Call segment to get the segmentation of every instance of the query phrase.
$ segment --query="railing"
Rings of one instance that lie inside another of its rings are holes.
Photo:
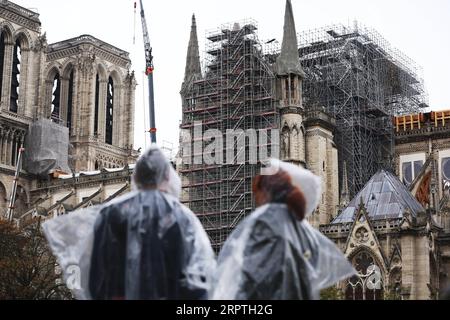
[[[39,15],[38,13],[22,7],[12,2],[5,0],[1,0],[1,5],[12,9],[17,12],[26,16],[28,16],[28,18],[35,18],[35,20],[38,20]]]
[[[96,38],[90,35],[84,35],[80,36],[59,42],[48,45],[49,52],[55,51],[69,47],[71,47],[76,43],[89,43],[101,48],[107,49],[109,51],[123,58],[129,58],[129,53],[114,46]]]

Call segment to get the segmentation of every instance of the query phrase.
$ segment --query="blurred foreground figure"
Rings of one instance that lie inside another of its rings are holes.
[[[53,252],[57,257],[68,285],[78,299],[207,299],[211,284],[211,279],[215,269],[215,258],[208,238],[197,217],[178,200],[181,189],[181,181],[168,160],[157,147],[151,147],[137,160],[132,181],[138,189],[104,205],[87,209],[50,220],[43,225],[44,230]],[[76,272],[81,276],[76,279]]]
[[[271,160],[270,174],[255,177],[253,187],[257,208],[252,214],[240,223],[227,240],[219,256],[218,263],[217,284],[211,299],[319,299],[320,291],[355,273],[354,269],[334,243],[311,226],[304,218],[314,211],[321,199],[321,179],[305,169],[277,160]]]

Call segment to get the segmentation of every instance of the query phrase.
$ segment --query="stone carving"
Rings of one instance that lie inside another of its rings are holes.
[[[367,242],[369,238],[369,234],[366,228],[362,227],[361,227],[356,230],[355,235],[356,240],[360,243],[365,243]]]
[[[290,133],[288,128],[286,126],[283,130],[281,139],[282,141],[282,148],[281,152],[282,154],[282,158],[285,159],[289,158],[290,154],[290,148],[291,150],[290,141]]]

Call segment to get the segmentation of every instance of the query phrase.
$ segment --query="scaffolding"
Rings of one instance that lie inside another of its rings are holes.
[[[419,67],[402,53],[391,47],[387,41],[375,31],[356,23],[351,27],[336,25],[304,32],[298,35],[299,56],[305,75],[303,83],[303,104],[306,110],[323,109],[336,120],[335,140],[339,154],[339,176],[342,177],[342,164],[346,161],[348,184],[350,196],[354,196],[379,169],[393,167],[394,132],[392,116],[420,113],[428,105]],[[257,36],[257,25],[253,20],[223,25],[206,33],[207,42],[202,76],[192,81],[182,92],[183,106],[182,131],[194,137],[195,122],[202,121],[202,132],[211,129],[216,129],[225,134],[228,129],[279,129],[280,117],[274,90],[276,78],[272,68],[280,51],[277,40],[260,41]],[[230,232],[254,207],[251,191],[252,177],[259,172],[259,166],[249,163],[249,142],[246,138],[245,147],[239,150],[233,145],[235,160],[232,164],[188,164],[196,154],[181,154],[182,162],[180,170],[183,182],[182,199],[198,216],[211,238],[214,248],[218,250]],[[246,162],[239,164],[235,161],[244,151]],[[267,146],[269,150],[280,141],[271,141],[269,136]],[[210,141],[201,137],[203,150]],[[227,147],[224,143],[224,155]]]
[[[336,25],[303,32],[298,35],[299,53],[301,63],[306,75],[303,85],[303,98],[305,107],[310,108],[318,106],[325,107],[330,114],[336,118],[337,129],[335,135],[335,140],[339,153],[339,174],[341,178],[344,160],[347,164],[349,195],[354,196],[379,169],[392,167],[394,142],[392,116],[420,113],[426,106],[426,98],[420,68],[410,59],[394,48],[376,31],[355,22],[351,27]],[[271,54],[267,57],[273,61],[275,55]]]
[[[202,121],[202,132],[211,129],[219,130],[225,137],[227,130],[241,130],[242,135],[249,129],[277,129],[279,124],[279,119],[274,102],[274,76],[263,54],[262,45],[257,36],[257,24],[250,19],[239,23],[224,24],[220,28],[206,32],[207,39],[204,66],[205,73],[203,77],[194,81],[183,94],[183,117],[180,129],[188,132],[194,139],[194,123]],[[250,164],[250,141],[244,137],[246,143],[239,150],[237,144],[229,145],[224,142],[223,155],[227,153],[227,148],[233,148],[234,159],[232,163],[218,163],[212,165],[200,164],[192,164],[184,159],[180,172],[182,176],[183,187],[182,200],[199,218],[210,237],[215,251],[219,250],[228,235],[241,219],[251,212],[254,207],[251,190],[252,179],[259,171],[259,164]],[[266,146],[270,152],[273,143],[280,143],[271,140],[269,135]],[[211,140],[202,138],[203,151]],[[245,163],[239,163],[238,157],[245,153]],[[198,156],[194,151],[189,157]]]

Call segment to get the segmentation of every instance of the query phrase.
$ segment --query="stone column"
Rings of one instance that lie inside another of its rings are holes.
[[[323,198],[323,196],[327,194],[328,190],[327,189],[328,183],[326,171],[324,168],[324,164],[326,170],[327,161],[327,150],[328,136],[330,135],[329,131],[317,126],[314,126],[306,129],[306,149],[308,152],[306,155],[306,161],[309,170],[322,178],[322,197],[319,203],[318,209],[316,211],[313,215],[310,222],[312,223],[314,227],[319,227],[320,224],[326,222],[330,213]]]
[[[21,48],[21,52],[20,75],[19,86],[18,109],[18,114],[22,115],[26,115],[26,107],[28,99],[27,100],[28,88],[28,76],[29,72],[28,71],[30,67],[28,62],[29,60],[29,56],[30,50],[27,48]]]
[[[13,132],[9,131],[6,142],[5,155],[5,164],[7,165],[11,165],[11,151],[12,145],[11,147],[12,137],[12,133]]]
[[[99,94],[98,117],[98,137],[99,141],[104,142],[105,142],[106,136],[106,117],[107,99],[108,81],[106,80],[101,80],[100,78],[99,85]],[[94,112],[93,116],[95,119],[95,105],[94,108]],[[115,100],[115,96],[113,99]],[[95,100],[95,95],[94,98]]]
[[[64,125],[67,126],[67,122],[68,104],[69,81],[69,79],[61,76],[60,81],[61,79],[60,99],[60,117]]]
[[[5,162],[4,151],[6,147],[5,145],[6,133],[3,128],[1,131],[0,138],[0,162],[1,164],[5,164]]]
[[[122,133],[121,131],[121,127],[123,112],[123,88],[122,83],[118,85],[114,85],[113,109],[113,135],[112,144],[115,146],[122,147],[121,138]]]
[[[49,119],[51,118],[52,108],[52,101],[53,87],[54,81],[52,80],[47,79],[46,81],[45,79],[45,92],[44,96],[45,96],[42,107],[42,111],[43,117]]]
[[[2,84],[1,101],[1,106],[2,110],[9,111],[10,103],[11,76],[12,68],[12,60],[14,49],[14,44],[11,42],[5,42],[5,50],[3,76]]]
[[[409,232],[406,234],[402,235],[401,239],[402,253],[402,282],[403,290],[409,291],[409,299],[414,300],[423,300],[430,299],[430,292],[428,286],[430,282],[430,264],[427,236],[420,233],[414,233]]]

